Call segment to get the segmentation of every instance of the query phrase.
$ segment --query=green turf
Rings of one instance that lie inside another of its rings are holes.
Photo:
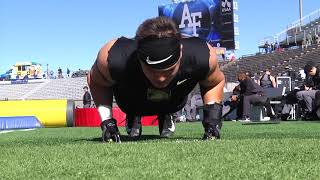
[[[201,123],[179,123],[174,138],[168,139],[158,139],[158,127],[144,127],[142,140],[137,142],[127,141],[120,144],[100,144],[100,128],[55,128],[39,129],[28,132],[14,132],[0,135],[0,179],[320,179],[320,122],[283,122],[279,124],[253,125],[241,125],[240,123],[226,122],[223,128],[221,141],[212,141],[204,142],[199,140],[203,133]],[[129,140],[125,136],[122,141]],[[121,132],[125,134],[122,127]]]

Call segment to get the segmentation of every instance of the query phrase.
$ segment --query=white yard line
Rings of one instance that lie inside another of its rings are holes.
[[[0,130],[0,134],[8,133],[12,132],[21,131],[31,131],[36,129],[20,129],[18,130]]]

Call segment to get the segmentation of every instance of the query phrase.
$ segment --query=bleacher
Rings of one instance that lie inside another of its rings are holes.
[[[38,99],[62,99],[81,100],[83,95],[83,87],[87,85],[86,77],[80,77],[78,78],[52,79],[49,79],[39,83],[17,84],[6,84],[0,85],[0,95],[1,99],[15,100]]]
[[[28,84],[4,84],[0,85],[0,94],[1,100],[7,99],[9,100],[13,100],[22,99],[20,98],[29,92],[37,86],[43,83],[34,83],[30,84],[32,83]]]
[[[240,71],[248,71],[254,74],[258,74],[267,68],[271,70],[273,75],[278,76],[276,75],[282,74],[288,71],[288,67],[292,71],[297,72],[304,67],[306,62],[312,60],[316,62],[316,63],[320,65],[320,45],[314,45],[304,49],[300,47],[295,49],[286,50],[282,52],[275,52],[267,54],[262,54],[251,56],[244,57],[235,62],[231,62],[221,67],[221,69],[224,73],[226,77],[227,82],[236,82],[236,74]]]

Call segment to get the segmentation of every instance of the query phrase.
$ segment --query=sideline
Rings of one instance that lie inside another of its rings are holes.
[[[0,134],[10,133],[11,132],[24,131],[31,131],[36,129],[20,129],[18,130],[0,130]]]

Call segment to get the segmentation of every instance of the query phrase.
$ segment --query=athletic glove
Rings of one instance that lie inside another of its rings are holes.
[[[113,118],[111,119],[106,120],[102,122],[101,122],[102,136],[102,142],[112,142],[112,141],[117,143],[121,143],[120,137],[120,133],[118,128],[117,125],[117,121]]]
[[[204,120],[202,121],[205,131],[204,135],[203,136],[203,140],[216,139],[220,139],[220,131],[222,127],[222,111],[223,107],[222,104],[214,103],[215,104],[205,105],[204,110]]]
[[[115,141],[113,142],[121,143],[119,129],[118,131],[117,122],[113,117],[112,119],[112,110],[111,106],[104,105],[100,105],[98,108],[98,110],[100,117],[102,121],[100,125],[102,130],[102,142],[110,142]]]

